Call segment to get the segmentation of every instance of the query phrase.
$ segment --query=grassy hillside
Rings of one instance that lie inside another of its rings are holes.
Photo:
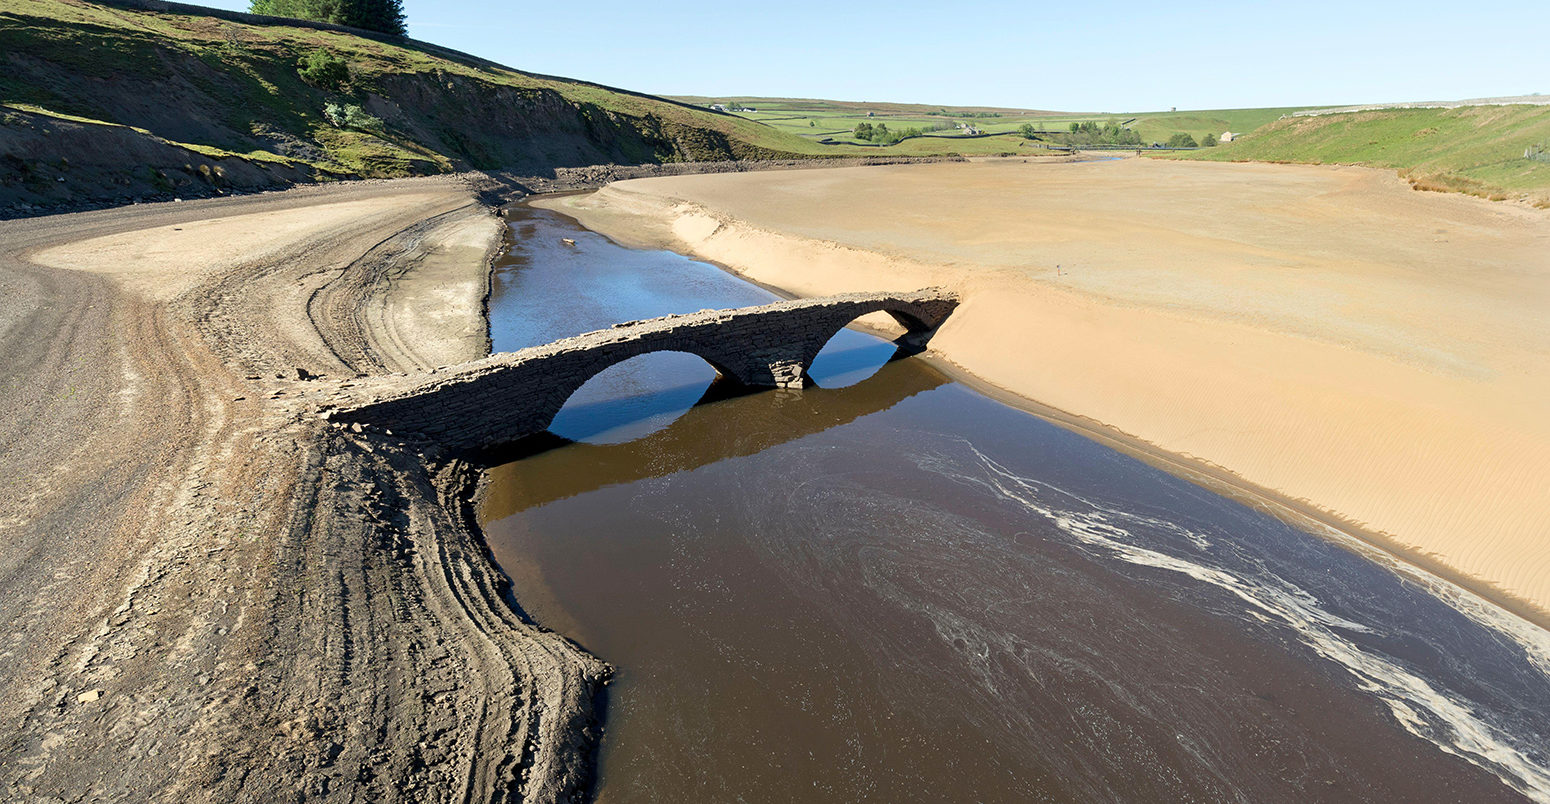
[[[969,154],[988,147],[998,152],[1027,150],[1027,144],[1013,134],[1025,123],[1047,131],[1066,130],[1072,122],[1085,122],[1127,124],[1146,142],[1165,142],[1176,133],[1188,133],[1198,141],[1208,134],[1249,131],[1304,107],[1126,113],[1077,113],[992,107],[951,106],[793,98],[674,96],[674,100],[703,107],[715,104],[752,107],[755,111],[733,113],[768,125],[772,128],[815,141],[827,139],[842,143],[857,144],[851,133],[859,123],[883,121],[892,129],[946,127],[942,139],[909,145],[921,153],[957,149]],[[984,139],[955,141],[944,137],[957,131],[960,123],[994,136]]]
[[[924,115],[948,113],[1049,114],[1057,113],[1007,107],[938,105],[934,104],[904,103],[748,96],[728,96],[724,97],[675,95],[671,99],[692,105],[727,104],[737,102],[760,110],[775,111],[805,111],[846,115],[864,114],[869,111],[881,114]]]
[[[1517,198],[1550,207],[1550,162],[1524,158],[1525,150],[1538,144],[1550,148],[1550,105],[1466,106],[1453,109],[1393,109],[1290,118],[1272,123],[1235,142],[1176,157],[1222,161],[1263,161],[1326,164],[1349,164],[1396,169],[1419,189],[1458,191],[1495,199]]]
[[[197,14],[157,13],[72,0],[0,0],[0,190],[14,202],[48,203],[116,192],[128,196],[345,177],[390,177],[474,168],[537,171],[558,166],[821,155],[823,147],[755,122],[586,83],[528,74],[404,40],[384,40],[300,26],[249,24]],[[321,52],[348,65],[345,81],[308,83],[297,69],[300,60]]]

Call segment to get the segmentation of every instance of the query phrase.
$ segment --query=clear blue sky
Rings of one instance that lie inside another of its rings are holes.
[[[1130,111],[1338,104],[1550,93],[1550,8],[1542,3],[1484,1],[1448,3],[1411,2],[1189,3],[936,2],[856,0],[791,0],[762,4],[670,0],[477,3],[469,0],[405,0],[410,35],[533,72],[571,77],[656,94],[805,97],[1087,111]],[[246,0],[217,0],[209,5],[245,11]]]

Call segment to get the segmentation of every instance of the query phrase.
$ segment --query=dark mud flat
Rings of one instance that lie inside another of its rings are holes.
[[[572,443],[493,470],[483,512],[488,539],[526,611],[619,668],[608,702],[598,790],[601,801],[933,800],[1550,801],[1550,652],[1544,631],[1496,613],[1445,582],[1390,567],[1337,538],[1315,536],[954,384],[919,360],[893,361],[859,380],[890,353],[880,341],[849,332],[814,373],[823,388],[710,401],[672,418],[704,392],[712,372],[694,357],[636,358],[582,391],[555,428],[596,443]],[[550,212],[523,211],[511,223],[517,240],[493,301],[492,334],[498,351],[649,315],[761,302],[769,295],[713,268],[674,255],[621,249]]]

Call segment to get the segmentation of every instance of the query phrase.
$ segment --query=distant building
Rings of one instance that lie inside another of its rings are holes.
[[[726,107],[722,104],[712,104],[710,107],[712,110],[720,112],[725,112],[727,111]]]
[[[1237,135],[1229,131],[1224,131],[1219,138],[1219,142],[1225,143],[1233,141]]]

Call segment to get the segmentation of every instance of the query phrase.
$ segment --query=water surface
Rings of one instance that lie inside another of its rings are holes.
[[[850,331],[830,351],[817,388],[723,398],[707,387],[714,372],[692,355],[647,356],[621,364],[581,391],[555,426],[576,442],[495,469],[482,514],[490,543],[527,612],[615,665],[600,761],[600,801],[975,801],[1086,800],[1337,801],[1550,801],[1550,638],[1440,581],[1375,561],[1332,533],[1317,537],[952,383],[919,360],[887,361],[889,345]],[[515,244],[492,297],[492,338],[503,351],[653,315],[764,302],[771,296],[712,267],[666,253],[625,250],[553,213],[527,209],[512,219]]]

